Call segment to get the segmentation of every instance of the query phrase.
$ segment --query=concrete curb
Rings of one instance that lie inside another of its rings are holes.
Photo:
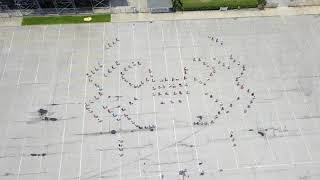
[[[21,26],[22,18],[23,17],[1,17],[0,20],[0,27],[16,26]]]

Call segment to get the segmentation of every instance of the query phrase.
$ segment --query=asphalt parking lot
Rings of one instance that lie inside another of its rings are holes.
[[[168,21],[74,25],[0,27],[0,143],[0,179],[31,179],[170,179],[228,179],[247,180],[320,179],[320,135],[319,108],[320,96],[319,71],[320,21],[319,16],[304,16]]]

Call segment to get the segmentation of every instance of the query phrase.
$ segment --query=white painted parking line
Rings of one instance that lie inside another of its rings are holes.
[[[300,136],[299,136],[301,139],[306,150],[307,150],[308,156],[310,161],[313,162],[313,158],[311,152],[310,147],[306,142],[304,135],[297,121],[296,115],[295,115],[294,111],[291,110],[291,114],[290,112],[291,117],[295,122],[296,126],[298,129]],[[280,80],[282,81],[281,85],[281,89],[285,91],[284,92],[288,105],[291,106],[291,103],[288,97],[287,93],[286,89],[287,90],[286,86],[284,85],[284,81],[282,75],[276,65],[273,58],[271,58],[271,63],[273,67],[276,71],[278,73],[279,79]],[[290,150],[288,140],[286,142],[291,159],[291,163],[294,164],[295,164],[292,153]],[[264,42],[266,48],[270,49],[270,46]],[[261,66],[260,68],[261,73],[264,77],[264,74]],[[268,89],[269,96],[271,97],[270,92],[270,88],[266,88]],[[281,18],[282,21],[285,25],[285,22],[283,18]],[[281,122],[278,116],[279,123],[281,123]],[[283,129],[283,125],[281,125],[281,129]],[[288,136],[288,131],[287,134]]]
[[[255,154],[257,154],[255,149],[251,143],[250,148],[251,152],[252,150],[252,154],[254,154],[254,159],[256,165],[257,163],[257,158],[256,160],[257,155]],[[234,91],[237,97],[241,97],[239,95],[238,87],[237,89],[236,85],[234,81],[232,81],[232,86],[233,84]],[[242,116],[242,118],[241,118],[244,123],[246,127],[244,128],[249,129],[247,120],[241,112]],[[224,55],[224,59],[227,60],[229,58],[229,54],[228,54],[224,45],[223,44]],[[221,26],[220,26],[218,21],[216,19],[216,22],[218,29],[220,32],[221,33],[223,32]],[[240,103],[239,104],[239,105],[243,111],[245,109],[245,105],[244,105]],[[234,80],[235,78],[232,73],[231,75],[231,79]]]
[[[307,105],[308,113],[309,116],[312,117],[315,115],[312,113],[310,108],[309,105]],[[313,120],[314,127],[318,129],[319,129],[318,122],[319,121]],[[304,100],[304,102],[305,102],[309,101],[307,99],[301,91],[300,93]],[[298,81],[297,79],[295,80],[300,90],[301,88],[302,90],[302,87]]]
[[[135,39],[135,26],[133,23],[132,30],[132,42],[133,54],[133,58],[134,62],[136,60]],[[136,106],[136,117],[138,123],[139,121],[139,110],[138,108],[140,103],[139,102],[135,102],[137,103]],[[141,167],[141,160],[140,153],[139,151],[139,155],[138,159],[139,158],[138,162],[139,170],[139,175],[142,176]],[[135,68],[134,75],[135,83],[138,84],[137,75],[137,65]],[[140,146],[141,145],[140,140],[140,133],[138,130],[138,146]],[[138,94],[138,90],[136,87],[135,90],[135,96],[138,100],[139,98]]]
[[[225,137],[229,139],[229,143],[232,148],[233,155],[235,164],[237,169],[239,169],[239,156],[237,152],[233,146],[233,143],[229,137],[229,135],[232,131],[231,129],[227,127],[227,134],[224,134],[224,138]],[[219,99],[222,99],[221,90],[217,88],[216,91],[216,93]],[[225,112],[224,110],[223,112],[225,117],[228,117],[228,120],[231,121],[230,119]],[[220,166],[219,169],[222,168],[220,169],[225,169],[224,167]],[[212,57],[215,57],[213,54]],[[210,52],[214,52],[212,51],[214,50],[210,51]]]
[[[28,155],[24,154],[25,150],[25,147],[27,139],[25,136],[23,139],[23,142],[21,146],[22,147],[20,153],[20,157],[18,170],[17,175],[17,180],[21,179],[20,178],[21,170],[22,163],[23,161],[23,157]],[[30,107],[33,107],[33,105],[35,97],[36,94],[34,93],[32,93],[32,99],[30,105]],[[46,31],[46,26],[45,26],[41,29],[43,29],[43,38]],[[44,43],[44,37],[42,41],[41,43]],[[34,79],[34,83],[36,83],[36,79]],[[38,72],[37,71],[35,76],[37,76]]]
[[[232,147],[232,150],[235,164],[237,169],[239,169],[239,156],[237,152],[233,146],[233,143],[229,137],[229,133],[230,134],[232,130],[230,128],[226,127],[227,128],[227,132],[228,134],[226,135],[224,134],[225,137],[229,139],[230,146]],[[214,49],[214,45],[211,46],[209,42],[208,41],[208,47],[212,49],[210,51],[210,55],[213,59],[214,56],[215,58]],[[219,99],[222,99],[222,94],[220,89],[218,87],[216,90],[216,93]],[[228,117],[229,122],[230,121],[230,117],[228,116],[227,115],[225,111],[223,111],[225,117]],[[219,167],[220,170],[220,168],[222,169],[226,169],[223,167]],[[212,58],[212,60],[210,60],[214,63]]]
[[[196,165],[200,174],[202,170],[199,164],[200,162],[198,154],[197,144],[196,139],[195,133],[192,121],[193,116],[191,112],[190,106],[189,97],[187,93],[185,93],[187,103],[189,119],[189,124],[191,128],[193,143],[194,149],[196,156],[197,163]],[[181,48],[180,40],[179,37],[179,33],[177,25],[177,21],[175,21],[174,24],[176,34],[176,38],[178,49],[179,55],[180,67],[181,69],[182,77],[184,77],[184,63],[182,59]],[[187,87],[185,85],[184,87],[185,91],[187,91]],[[186,84],[186,81],[183,79],[184,84]]]
[[[156,101],[154,96],[152,96],[153,102],[154,121],[155,127],[156,136],[157,152],[158,164],[159,178],[161,179],[162,174],[161,165],[160,155],[159,142],[158,127],[157,122],[156,105]],[[148,50],[149,66],[151,70],[153,66],[152,65],[151,47],[151,43],[150,32],[149,24],[146,25],[147,29],[147,36]]]
[[[288,163],[284,163],[265,165],[243,166],[239,168],[224,168],[223,171],[219,170],[215,173],[224,173],[221,175],[225,175],[229,173],[243,173],[243,171],[252,170],[256,171],[265,169],[268,170],[272,169],[272,171],[277,171],[277,169],[286,169],[288,170],[290,168],[297,168],[300,166],[305,167],[311,165],[320,165],[320,162],[313,162],[308,161],[304,162],[297,162],[293,164]],[[198,175],[193,172],[190,172],[189,175]],[[138,177],[132,177],[134,178],[129,178],[131,179],[135,179]]]
[[[269,135],[267,135],[265,136],[269,150],[272,157],[272,160],[275,161],[276,161],[276,159],[275,154],[270,142]],[[258,118],[257,123],[257,125],[259,120],[260,120],[262,125],[262,128],[265,129],[266,129],[264,121],[264,117],[261,117],[260,113],[256,113]],[[253,24],[253,32],[251,33],[255,34],[257,33],[256,30],[255,26]],[[249,70],[248,72],[250,72]]]
[[[120,62],[121,59],[121,39],[119,29],[120,24],[117,24],[117,31],[118,39],[120,39],[118,47],[118,58]],[[118,70],[118,96],[122,95],[121,94],[121,81],[120,76],[121,78],[121,72],[119,67]],[[123,171],[122,173],[123,156],[120,156],[120,167],[119,176],[120,180],[122,180],[122,175]],[[122,140],[123,139],[120,132],[122,128],[121,127],[122,120],[121,122],[120,120],[119,125],[119,130],[120,130],[118,134],[118,138]],[[118,98],[118,103],[120,106],[121,102],[121,98]],[[121,115],[121,110],[119,107],[118,111],[118,115]]]
[[[79,169],[79,174],[78,179],[81,180],[82,176],[82,167],[83,153],[84,135],[85,124],[86,116],[86,111],[85,107],[87,95],[87,92],[88,78],[89,77],[85,76],[84,97],[83,98],[82,104],[83,102],[82,121],[81,138],[80,154]],[[84,74],[88,72],[89,61],[90,51],[90,38],[91,28],[91,24],[89,24],[88,27],[88,33],[87,46],[87,50],[86,65],[85,72]]]
[[[302,138],[309,155],[309,160],[312,161],[313,161],[313,157],[311,151],[311,146],[307,144],[304,136],[302,132],[300,123],[298,123],[296,116],[293,110],[292,109],[292,113],[295,120],[296,126],[298,127],[300,135],[302,135]],[[293,34],[292,32],[287,33],[290,35],[292,39],[293,39],[297,42],[299,42],[297,38]],[[305,103],[306,102],[308,101],[302,92],[303,91],[299,91],[301,96],[303,97]],[[310,110],[309,105],[307,105],[308,113],[311,118],[313,115]],[[289,104],[291,105],[292,104],[289,99],[287,93],[287,91],[284,92],[286,92],[286,96],[288,103]],[[295,81],[299,87],[299,89],[303,89],[302,88],[300,84],[296,78]],[[308,49],[312,49],[313,47],[311,46],[309,41],[306,41],[308,45]],[[313,120],[313,121],[317,128],[317,121]],[[313,29],[311,29],[311,32],[314,33]],[[283,22],[285,23],[284,20]],[[283,82],[283,77],[282,80]],[[301,51],[303,51],[302,49]],[[297,69],[296,67],[295,69]],[[279,73],[279,70],[278,71]],[[286,90],[286,87],[285,88]]]
[[[287,93],[287,89],[284,82],[282,75],[279,70],[274,61],[272,57],[271,59],[271,63],[278,74],[282,83],[279,84],[281,84],[281,88],[284,92],[287,102],[290,107],[291,111],[291,117],[295,122],[296,126],[298,129],[300,136],[299,136],[301,139],[308,153],[309,159],[310,160],[312,161],[313,160],[311,152],[309,147],[310,147],[306,142],[304,135],[302,132],[301,128],[298,124],[296,116],[294,112],[291,108],[291,106],[292,106]]]
[[[37,60],[37,65],[35,73],[36,74],[34,78],[34,83],[38,83],[38,75],[40,64],[40,59],[41,59],[38,55]]]
[[[36,70],[36,74],[34,79],[34,83],[38,83],[38,76],[40,65],[40,59],[41,59],[39,55],[38,57],[37,66]],[[42,128],[42,134],[45,136],[43,137],[47,137],[47,130],[46,132],[47,128],[47,124],[45,124],[45,126],[46,128]],[[44,157],[42,156],[41,155],[39,162],[40,160],[39,165],[40,163],[39,168],[39,173],[41,172],[42,168],[42,162]],[[44,44],[45,40],[45,34],[47,33],[45,33],[48,27],[46,26],[43,27],[45,28],[42,38],[42,44]],[[45,147],[47,147],[45,141],[44,144],[39,146],[42,146],[44,147],[40,148],[42,147],[39,148],[42,149],[42,152],[48,152],[46,151],[45,151]],[[37,180],[39,180],[40,176],[40,174],[37,175]],[[51,101],[52,95],[49,100],[49,104]],[[48,151],[48,148],[47,149]]]
[[[15,96],[9,108],[9,112],[8,112],[9,114],[13,113],[14,109],[16,104],[14,103],[18,98],[18,93],[20,89],[20,86],[18,86],[16,87]],[[8,119],[5,124],[5,137],[8,137],[8,132],[10,120]],[[8,145],[8,141],[6,141],[6,142],[2,149],[1,153],[1,157],[3,157],[6,149]],[[28,33],[26,40],[26,42],[29,42],[30,38],[31,28],[29,28]],[[25,47],[24,48],[23,54],[25,54],[26,50],[28,47],[29,46]],[[24,60],[24,55],[23,57],[23,62]]]
[[[271,103],[273,107],[273,111],[275,112],[277,121],[280,126],[280,128],[282,136],[288,136],[288,132],[286,133],[285,134],[284,126],[281,121],[279,117],[279,113],[278,111],[279,107],[273,102],[275,101],[271,101]],[[292,152],[290,148],[289,143],[287,138],[284,138],[288,153],[289,153],[290,160],[290,164],[294,164],[295,162],[294,163]],[[261,69],[263,68],[260,64],[259,70],[263,80],[265,81],[266,80],[265,77],[264,71]],[[271,93],[270,87],[266,87],[267,92],[270,99],[272,98]],[[263,44],[267,47],[268,47],[264,42]]]
[[[277,164],[263,165],[247,166],[243,166],[240,168],[228,168],[222,170],[227,172],[232,171],[236,171],[248,169],[256,169],[273,168],[295,168],[300,165],[305,165],[320,164],[320,162],[313,162],[308,161],[304,162],[296,162],[292,164],[290,163],[281,163]]]
[[[0,53],[1,51],[0,56],[1,60],[2,58],[5,53],[6,45],[5,44],[5,40],[0,40],[1,49]]]
[[[9,48],[7,54],[8,55],[4,58],[3,62],[4,60],[4,68],[3,68],[1,76],[0,81],[2,81],[5,73],[6,71],[7,62],[10,55],[13,41],[15,33],[15,31],[13,31],[12,34],[10,43]]]
[[[23,53],[22,62],[19,68],[18,78],[17,82],[17,86],[21,85],[20,84],[21,75],[24,68],[25,60],[25,54],[27,51],[28,46],[27,45],[24,49]],[[29,43],[30,39],[31,27],[30,27],[28,32],[27,39],[27,43]]]
[[[197,49],[196,48],[194,35],[191,27],[191,23],[189,23],[188,30],[189,28],[189,33],[191,38],[192,44],[193,54],[192,52],[193,56],[194,57],[198,57]],[[205,112],[210,112],[208,103],[205,98],[204,93],[205,93],[204,88],[205,87],[201,86],[202,90],[202,102],[204,103],[205,107]],[[220,169],[220,164],[218,159],[217,152],[213,151],[214,157],[215,155],[217,165],[217,169]],[[198,75],[201,76],[200,72]],[[194,144],[195,147],[198,145]],[[208,46],[210,47],[210,43]],[[209,51],[212,52],[214,51]],[[195,137],[194,133],[193,134]],[[193,130],[192,132],[194,132]],[[192,124],[191,125],[192,127]]]
[[[179,171],[182,170],[181,164],[180,161],[180,157],[178,148],[178,144],[176,132],[175,123],[175,118],[174,111],[175,113],[174,107],[171,103],[170,105],[170,117],[172,120],[172,122],[174,134],[175,147],[176,151],[178,166]],[[166,71],[166,75],[168,79],[170,79],[168,70],[167,55],[166,50],[165,39],[163,29],[163,24],[161,24],[161,29],[162,47],[164,55],[164,60]],[[172,96],[170,92],[169,93],[169,98],[172,99]],[[169,83],[167,82],[168,87],[169,87]]]
[[[64,146],[65,142],[66,126],[66,121],[63,121],[63,130],[61,138],[61,143],[62,141],[61,148],[59,164],[58,179],[59,180],[61,180],[61,176],[63,160]],[[68,78],[67,93],[67,98],[70,99],[70,88],[72,72],[73,58],[74,53],[74,49],[72,47],[72,50],[71,55],[69,59],[70,59],[69,68]],[[61,25],[60,24],[59,28],[58,43],[60,39],[61,28]],[[67,115],[68,111],[68,103],[66,103],[65,106],[65,112]],[[72,40],[75,40],[75,31],[74,34],[74,39]]]
[[[306,142],[304,133],[302,131],[300,126],[298,122],[295,114],[293,110],[291,110],[291,114],[295,122],[296,126],[297,127],[300,134],[301,139],[308,153],[309,159],[311,161],[313,161],[313,159],[310,149],[310,145]],[[290,101],[288,96],[287,89],[284,85],[284,83],[280,83],[282,84],[282,88],[284,88],[284,93],[288,103],[288,105],[292,106],[291,101]],[[282,78],[281,76],[281,79],[283,82]]]
[[[18,168],[17,176],[16,180],[19,180],[21,172],[21,168],[24,155],[24,149],[26,142],[26,138],[23,138],[23,142],[21,146],[21,150],[22,149],[20,153],[20,156]],[[34,98],[33,96],[32,100],[33,102],[33,98]]]
[[[104,24],[103,29],[102,46],[102,62],[103,68],[102,66],[101,83],[102,84],[101,86],[103,90],[105,86],[104,84],[104,80],[105,66],[105,46],[104,48],[105,42],[105,38],[106,24]],[[99,151],[99,179],[101,180],[102,178],[102,166],[103,152],[101,151]],[[99,146],[102,147],[103,139],[101,135],[99,138]],[[103,123],[100,123],[100,132],[104,131],[103,130]],[[104,105],[104,94],[103,92],[102,99],[102,105]]]
[[[127,178],[126,180],[142,179],[147,179],[145,180],[150,179],[156,178],[159,176],[157,175],[151,175],[149,176],[139,176]]]

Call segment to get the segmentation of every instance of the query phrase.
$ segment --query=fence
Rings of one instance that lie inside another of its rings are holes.
[[[55,14],[78,14],[93,13],[97,10],[103,10],[108,11],[110,5],[108,0],[54,0],[50,1],[34,0],[0,0],[0,17],[24,16],[35,15],[37,16]]]
[[[0,17],[12,17],[31,16],[35,16],[56,15],[65,15],[84,14],[105,13],[111,13],[115,14],[120,13],[150,13],[148,12],[155,13],[166,13],[173,12],[173,9],[169,7],[146,8],[139,8],[131,6],[122,6],[114,7],[110,8],[109,6],[99,7],[82,7],[80,8],[72,6],[67,7],[51,8],[8,8],[7,6],[3,5],[0,4]]]
[[[155,8],[150,8],[150,12],[153,13],[166,13],[173,12],[173,8],[165,7],[159,7]]]
[[[101,12],[105,13],[109,13],[112,11],[111,10],[107,8],[103,9],[98,9],[100,10],[88,8],[74,8],[76,9],[71,8],[67,8],[62,10],[58,10],[54,8],[47,8],[45,9],[40,9],[42,10],[36,9],[19,9],[11,10],[13,9],[5,10],[1,10],[0,8],[0,17],[12,17],[31,16],[38,16],[57,15],[66,15],[85,14],[92,14]]]

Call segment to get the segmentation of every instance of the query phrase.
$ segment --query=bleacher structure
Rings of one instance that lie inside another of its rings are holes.
[[[109,0],[0,0],[0,13],[5,13],[9,11],[20,11],[18,12],[22,15],[39,14],[75,14],[79,12],[88,11],[92,11],[96,9],[102,9],[100,8],[108,9],[109,7]]]
[[[67,10],[69,11],[70,10],[72,12],[76,12],[77,9],[75,4],[74,0],[54,0],[54,5],[58,15],[59,14],[60,14]]]
[[[3,0],[1,1],[0,2],[0,11],[5,11],[9,10],[8,3],[7,1]]]
[[[14,2],[16,6],[20,11],[23,15],[27,15],[32,13],[33,11],[37,11],[41,10],[40,4],[39,4],[38,0],[14,0]]]

